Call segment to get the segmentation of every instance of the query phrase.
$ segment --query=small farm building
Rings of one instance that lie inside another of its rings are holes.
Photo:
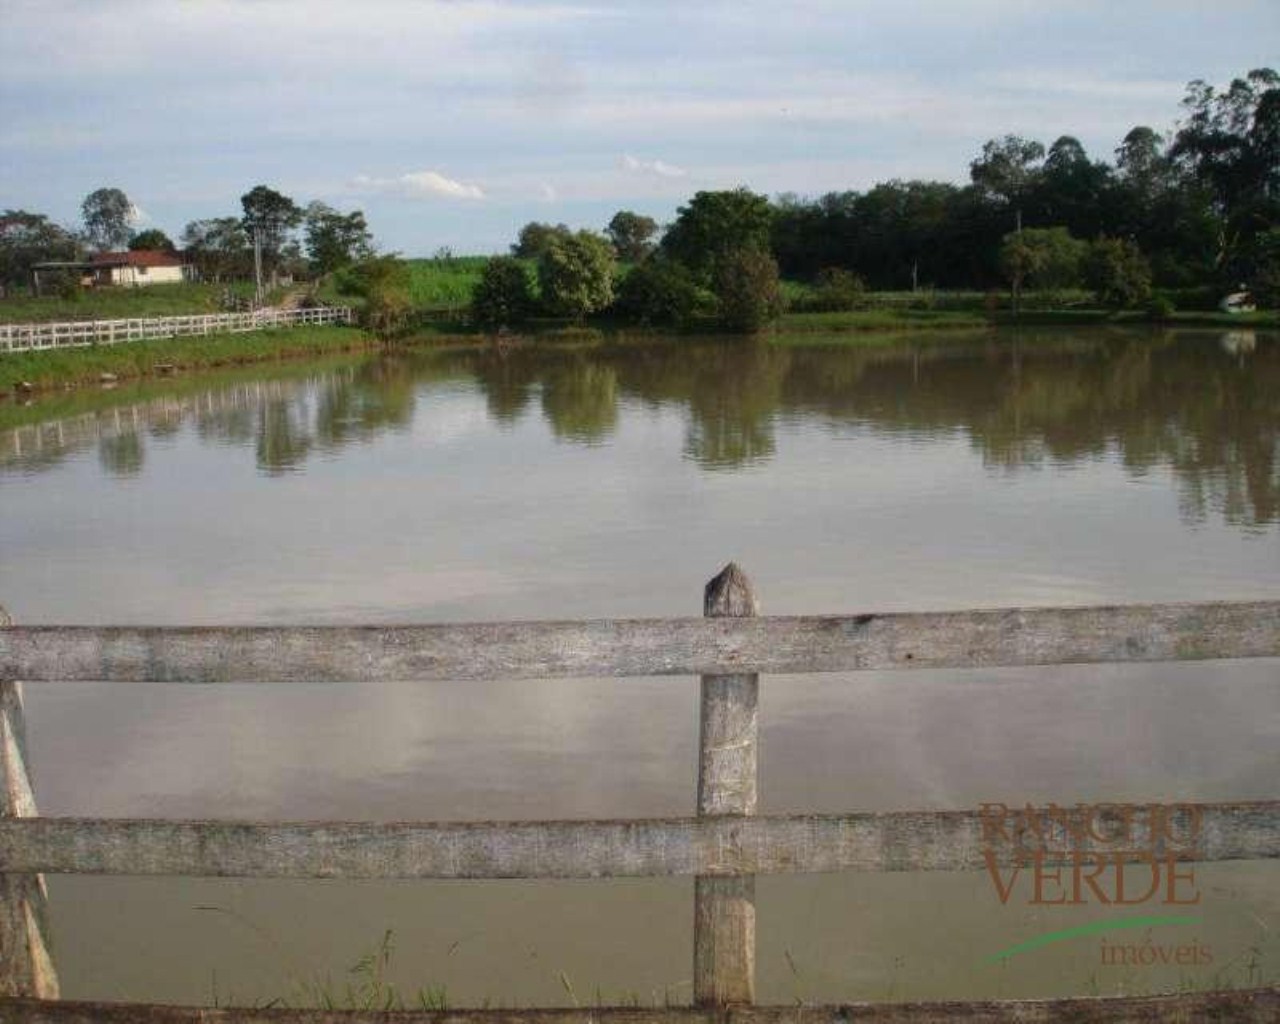
[[[183,260],[180,255],[161,251],[138,250],[100,253],[85,261],[61,261],[36,264],[33,268],[33,284],[38,295],[53,274],[71,272],[80,274],[81,284],[86,287],[117,286],[133,287],[164,283],[172,283],[194,279],[194,267]]]

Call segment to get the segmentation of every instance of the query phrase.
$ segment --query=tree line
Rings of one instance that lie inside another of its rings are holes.
[[[1167,307],[1170,293],[1190,302],[1213,303],[1225,293],[1244,289],[1261,305],[1280,305],[1280,75],[1267,68],[1254,70],[1220,90],[1200,80],[1189,83],[1179,127],[1167,137],[1144,125],[1132,128],[1117,147],[1113,163],[1092,159],[1078,139],[1063,135],[1048,145],[1015,135],[989,140],[969,166],[969,184],[893,180],[859,191],[832,192],[813,199],[785,193],[772,200],[745,189],[697,192],[661,235],[655,220],[620,210],[603,234],[536,222],[524,226],[510,256],[490,261],[472,309],[482,327],[515,326],[535,313],[578,318],[603,311],[628,320],[669,325],[707,314],[731,329],[754,330],[781,308],[780,276],[810,284],[804,302],[812,309],[856,309],[867,291],[928,287],[986,291],[1009,286],[1016,302],[1023,289],[1089,288],[1105,306],[1134,306],[1154,301]]]
[[[190,221],[180,236],[184,258],[194,265],[202,279],[213,282],[252,278],[255,273],[255,246],[264,277],[322,275],[374,256],[373,240],[362,210],[343,213],[318,200],[303,206],[267,185],[257,185],[241,196],[241,214]],[[79,262],[91,254],[127,249],[178,252],[178,245],[159,229],[135,230],[140,212],[120,187],[103,187],[90,192],[81,203],[81,227],[68,229],[43,214],[9,209],[0,214],[0,286],[7,289],[29,286],[33,267],[42,262]]]

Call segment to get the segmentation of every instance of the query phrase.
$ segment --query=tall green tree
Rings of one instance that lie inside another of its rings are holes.
[[[1170,164],[1164,150],[1164,138],[1148,126],[1139,125],[1129,131],[1116,151],[1116,167],[1121,180],[1136,187],[1141,193],[1152,195],[1169,184]]]
[[[773,220],[773,210],[767,198],[741,187],[733,190],[700,191],[685,205],[679,208],[676,219],[663,238],[662,247],[667,254],[687,267],[700,283],[709,284],[717,274],[720,263],[732,253],[749,249],[768,251]]]
[[[543,304],[551,314],[579,320],[591,313],[605,309],[613,300],[614,251],[608,241],[600,235],[584,230],[571,235],[554,237],[545,245],[538,262],[538,281]]]
[[[1211,194],[1223,231],[1219,263],[1229,279],[1247,273],[1257,256],[1257,237],[1280,221],[1280,75],[1270,68],[1260,68],[1232,81],[1227,89],[1220,92],[1200,79],[1190,83],[1183,105],[1188,115],[1173,140],[1169,155]]]
[[[1039,225],[1062,225],[1078,237],[1091,237],[1103,230],[1112,211],[1109,204],[1114,182],[1112,169],[1105,163],[1092,161],[1077,138],[1064,135],[1055,140],[1049,148],[1040,173],[1026,196],[1033,222]]]
[[[1028,194],[1038,179],[1045,150],[1041,143],[1014,135],[1007,135],[1001,139],[993,139],[984,144],[981,156],[970,164],[971,181],[988,196],[1000,200],[1011,209],[1019,220]]]
[[[292,199],[264,185],[258,185],[241,197],[243,216],[242,223],[252,247],[255,237],[261,246],[264,268],[274,275],[278,268],[291,233],[302,221],[304,212]]]
[[[356,210],[344,215],[323,202],[315,201],[307,206],[304,217],[307,256],[312,270],[318,274],[325,274],[373,256],[372,237],[362,211]]]
[[[124,192],[118,188],[99,188],[86,196],[82,203],[81,212],[87,238],[92,246],[100,251],[119,249],[126,245],[132,234],[131,222],[134,214],[134,207]]]
[[[637,263],[644,259],[653,249],[653,239],[658,229],[658,224],[653,218],[625,210],[619,210],[610,221],[606,233],[612,242],[620,259],[628,262]]]

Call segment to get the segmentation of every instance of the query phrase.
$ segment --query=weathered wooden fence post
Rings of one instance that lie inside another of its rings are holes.
[[[59,996],[58,980],[48,950],[47,900],[43,879],[40,875],[0,873],[0,996],[19,996],[55,999]],[[21,685],[17,681],[0,679],[0,817],[33,817],[37,813],[27,766]],[[12,624],[8,614],[0,606],[0,630]]]
[[[698,794],[697,811],[698,817],[755,815],[757,804],[758,675],[705,675],[701,677]],[[696,1005],[752,1004],[755,992],[755,876],[720,877],[697,876],[695,882],[694,954],[693,992]],[[756,617],[759,608],[749,579],[733,562],[705,586],[704,613],[705,617]]]

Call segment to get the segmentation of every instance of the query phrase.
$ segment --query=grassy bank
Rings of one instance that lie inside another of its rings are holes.
[[[327,354],[378,348],[382,343],[361,329],[341,327],[309,327],[231,335],[166,339],[102,346],[0,355],[0,395],[39,390],[98,384],[104,374],[122,381],[167,376],[176,373],[288,359],[310,359]],[[1280,314],[1270,312],[1236,315],[1203,312],[1173,313],[1157,321],[1144,312],[1092,310],[1029,310],[1015,321],[1010,313],[955,309],[926,309],[898,306],[839,312],[801,312],[784,314],[768,336],[776,343],[801,342],[814,336],[891,337],[908,332],[973,332],[996,326],[1063,326],[1191,328],[1230,330],[1280,329]],[[584,324],[550,320],[533,323],[521,337],[542,344],[589,343],[673,333],[669,331],[653,332],[609,320]],[[486,343],[486,336],[458,318],[423,319],[410,335],[396,342],[401,346],[431,346]],[[718,326],[710,320],[689,325],[688,334],[718,334]]]
[[[37,321],[115,319],[222,312],[224,292],[243,299],[253,298],[254,286],[249,281],[229,284],[188,283],[159,284],[136,288],[100,288],[83,290],[74,297],[13,295],[0,299],[0,323],[16,323]]]
[[[20,382],[38,390],[97,383],[105,373],[122,380],[165,376],[172,373],[242,365],[282,359],[310,358],[331,353],[376,348],[380,342],[360,329],[344,327],[309,327],[238,334],[149,340],[116,345],[4,354],[0,356],[0,394],[16,392]]]
[[[990,318],[992,323],[1000,325],[1045,325],[1078,326],[1100,325],[1133,326],[1151,325],[1173,327],[1202,327],[1231,329],[1280,329],[1280,312],[1273,311],[1233,314],[1217,312],[1177,311],[1156,317],[1146,311],[1136,310],[1072,309],[1047,309],[1043,310],[1026,310],[1016,319],[1011,312],[998,312]]]
[[[929,329],[967,329],[983,327],[989,325],[989,318],[978,312],[900,308],[880,308],[853,311],[785,313],[776,325],[779,332],[920,330]]]

